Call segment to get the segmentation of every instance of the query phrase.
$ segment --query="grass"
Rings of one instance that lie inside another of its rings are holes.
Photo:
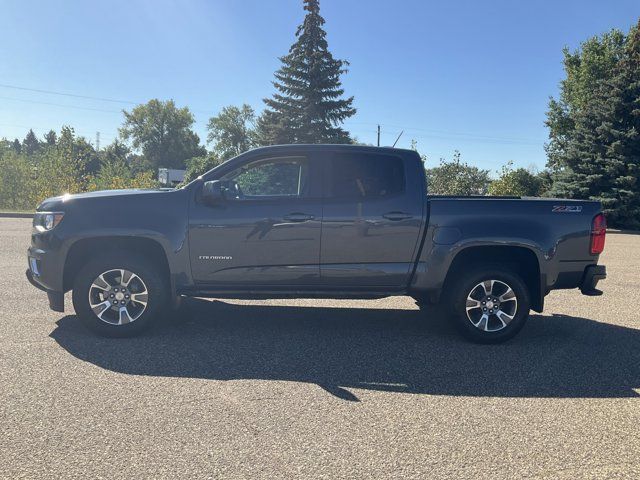
[[[0,217],[8,217],[15,216],[19,217],[26,216],[33,216],[34,210],[9,209],[4,209],[0,208]]]

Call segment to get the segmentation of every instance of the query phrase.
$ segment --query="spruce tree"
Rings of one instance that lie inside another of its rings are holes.
[[[49,132],[45,134],[44,138],[47,146],[55,146],[57,140],[57,136],[55,131],[54,130],[50,130]]]
[[[258,137],[260,144],[305,143],[351,143],[348,132],[339,126],[356,112],[353,106],[353,97],[343,98],[344,91],[341,85],[340,76],[347,71],[348,61],[334,59],[328,48],[326,33],[322,27],[325,21],[320,14],[319,0],[304,0],[305,19],[296,32],[297,40],[291,47],[288,54],[280,58],[282,66],[275,74],[274,84],[276,91],[272,98],[263,99],[267,107],[257,123]]]
[[[17,138],[16,137],[12,143],[12,149],[13,149],[15,153],[20,154],[22,149],[22,145],[19,139]]]
[[[562,157],[568,140],[574,134],[575,122],[574,116],[583,108],[587,106],[597,91],[597,87],[601,81],[611,80],[614,74],[615,67],[624,54],[626,37],[622,31],[614,29],[603,34],[592,37],[581,43],[579,49],[572,52],[567,48],[563,49],[565,77],[560,84],[560,93],[558,98],[551,98],[545,123],[549,128],[549,142],[545,147],[548,157],[547,167],[552,171],[556,171],[562,167]]]
[[[22,143],[22,150],[28,155],[32,155],[40,148],[40,144],[35,134],[32,129],[30,129]]]
[[[595,90],[593,98],[574,116],[575,128],[559,157],[564,168],[557,172],[552,194],[572,198],[600,200],[612,226],[640,229],[640,130],[640,24],[632,29],[627,39],[623,56],[616,66],[611,79],[601,81]]]
[[[612,82],[612,118],[603,125],[604,129],[609,128],[611,141],[609,148],[610,155],[615,158],[614,168],[619,165],[613,193],[616,203],[614,220],[622,226],[636,229],[640,228],[640,46],[640,19],[636,26],[630,31],[623,59]]]

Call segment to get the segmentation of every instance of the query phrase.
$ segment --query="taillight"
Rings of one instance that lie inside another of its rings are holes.
[[[606,218],[603,213],[599,213],[593,218],[591,232],[591,238],[590,251],[592,255],[596,255],[601,253],[604,249],[607,224],[606,223]]]

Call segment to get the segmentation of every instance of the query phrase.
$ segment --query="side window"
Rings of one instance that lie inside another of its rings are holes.
[[[331,164],[331,172],[329,186],[329,196],[339,198],[370,198],[383,197],[403,192],[405,188],[404,168],[402,159],[391,155],[369,154],[338,154],[333,157]]]
[[[225,187],[238,199],[258,199],[274,197],[302,197],[308,195],[309,179],[309,172],[307,159],[303,157],[278,157],[258,160],[231,172],[220,179],[226,183]]]

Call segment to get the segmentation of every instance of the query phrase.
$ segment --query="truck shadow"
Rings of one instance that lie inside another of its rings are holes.
[[[97,337],[85,331],[74,316],[67,316],[58,321],[51,337],[73,356],[112,371],[127,374],[224,380],[243,379],[284,380],[316,384],[343,400],[358,401],[357,396],[349,388],[420,394],[468,396],[531,397],[636,397],[640,382],[640,331],[581,318],[559,315],[547,316],[533,315],[519,336],[504,345],[487,346],[471,344],[463,341],[435,308],[425,314],[417,310],[239,305],[217,301],[188,299],[190,314],[167,322],[145,336],[129,339],[108,339]]]

